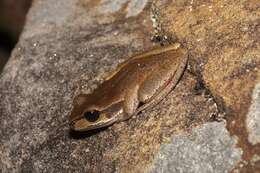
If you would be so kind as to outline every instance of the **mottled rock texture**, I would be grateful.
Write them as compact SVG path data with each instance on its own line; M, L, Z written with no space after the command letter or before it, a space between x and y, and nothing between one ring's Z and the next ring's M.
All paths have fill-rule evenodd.
M231 139L229 134L225 128L225 123L218 123L209 123L204 125L200 128L193 129L191 133L185 135L183 134L178 135L174 136L171 142L167 144L163 144L161 147L160 152L156 157L151 172L193 172L210 173L208 172L221 173L226 172L232 169L232 167L238 163L241 158L242 151L235 147L236 143L236 139Z
M259 3L253 0L249 1L200 1L184 0L168 1L126 0L122 1L102 0L98 1L82 0L35 0L28 16L26 26L9 62L1 75L0 84L0 168L2 172L168 172L258 172L259 168L259 102L259 86L259 68L260 64L259 45ZM103 129L86 133L77 133L69 131L67 116L71 110L73 97L81 92L89 93L103 80L105 74L133 54L174 41L180 42L190 53L189 65L177 87L161 102L151 110L146 110L128 121ZM172 154L177 154L178 161ZM192 165L192 169L187 169Z

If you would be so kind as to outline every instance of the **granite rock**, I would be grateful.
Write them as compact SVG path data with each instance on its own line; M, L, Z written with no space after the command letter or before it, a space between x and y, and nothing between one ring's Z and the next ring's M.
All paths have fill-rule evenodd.
M165 1L129 0L123 1L103 0L99 1L79 0L75 1L35 0L27 18L26 25L19 41L1 75L0 84L0 168L2 172L169 172L229 172L234 171L255 172L259 170L259 118L258 101L259 66L260 62L258 37L259 13L257 1L182 1ZM189 65L178 85L166 98L152 109L146 110L129 120L107 128L84 133L76 133L69 130L68 119L74 96L81 92L88 93L104 80L104 75L130 56L148 49L176 41L180 42L189 52Z

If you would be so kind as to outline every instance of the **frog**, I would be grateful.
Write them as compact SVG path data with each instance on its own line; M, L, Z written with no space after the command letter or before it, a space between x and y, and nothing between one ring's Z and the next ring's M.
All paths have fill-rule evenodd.
M151 49L133 56L129 58L118 66L115 70L113 70L101 84L89 94L82 93L76 96L73 101L73 108L69 116L70 127L74 131L87 131L110 126L115 123L119 123L127 120L141 112L155 106L168 95L170 91L174 89L180 80L186 67L188 59L188 51L182 47L179 43L169 45Z

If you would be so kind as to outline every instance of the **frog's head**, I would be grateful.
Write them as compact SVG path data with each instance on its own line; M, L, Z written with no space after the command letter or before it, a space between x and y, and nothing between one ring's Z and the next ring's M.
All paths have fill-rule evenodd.
M91 100L91 95L81 94L75 98L74 101L73 105L73 109L69 117L71 125L71 128L76 131L85 131L99 128L111 125L112 124L119 120L123 113L123 103L121 102L110 104L103 107L104 106L99 106L94 104Z

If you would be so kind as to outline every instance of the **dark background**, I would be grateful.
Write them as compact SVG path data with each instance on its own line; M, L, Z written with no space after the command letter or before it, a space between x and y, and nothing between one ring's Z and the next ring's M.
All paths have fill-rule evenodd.
M0 74L2 70L9 57L12 50L17 42L19 38L19 36L23 28L26 16L27 13L31 5L32 1L33 0L0 0Z

